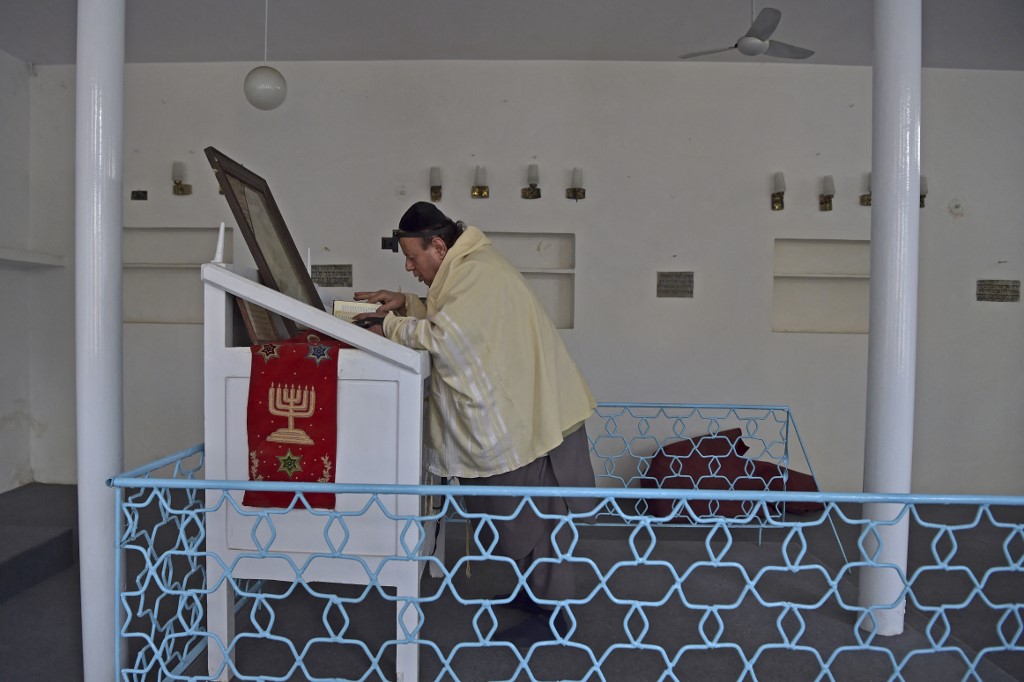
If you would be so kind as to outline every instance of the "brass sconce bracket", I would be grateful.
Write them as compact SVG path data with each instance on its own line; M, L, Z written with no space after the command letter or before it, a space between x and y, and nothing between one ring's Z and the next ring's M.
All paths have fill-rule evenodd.
M539 182L539 170L537 164L529 164L527 172L527 187L521 188L521 198L533 200L541 198L541 191L538 186Z
M175 160L172 164L172 194L176 196L192 195L192 185L184 183L185 176L185 163Z
M430 200L435 203L439 202L442 197L442 190L441 171L439 166L431 166L429 170L429 190Z
M773 192L771 196L771 211L780 211L784 210L784 192Z
M872 197L871 193L870 193L860 195L859 200L859 204L862 206L872 206Z
M486 181L486 171L483 166L479 165L475 168L474 183L471 187L471 197L475 199L484 199L489 198L489 187Z
M825 175L822 181L822 188L819 197L819 211L825 212L833 210L833 199L836 193L834 178L832 175Z
M582 169L579 167L574 167L572 171L571 180L571 184L566 190L565 198L577 201L585 199L586 193L583 184Z

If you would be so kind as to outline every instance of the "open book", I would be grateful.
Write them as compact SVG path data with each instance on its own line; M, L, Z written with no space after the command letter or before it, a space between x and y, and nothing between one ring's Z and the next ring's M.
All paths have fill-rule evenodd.
M334 316L349 322L353 322L354 316L361 313L375 312L381 304L377 303L371 303L360 301L335 300L333 304L333 312Z

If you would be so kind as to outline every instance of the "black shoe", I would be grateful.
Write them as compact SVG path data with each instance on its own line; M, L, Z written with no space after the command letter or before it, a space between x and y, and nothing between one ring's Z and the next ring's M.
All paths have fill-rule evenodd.
M497 632L493 637L493 641L500 642L508 642L520 649L527 649L535 644L543 642L554 642L560 637L564 637L569 632L570 624L564 615L560 612L554 616L554 630L552 630L552 611L547 611L529 615L525 620L518 624Z

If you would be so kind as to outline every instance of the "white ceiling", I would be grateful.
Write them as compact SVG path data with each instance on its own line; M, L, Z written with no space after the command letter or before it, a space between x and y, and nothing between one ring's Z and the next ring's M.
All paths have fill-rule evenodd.
M268 58L270 62L316 60L581 60L670 61L685 52L733 45L751 23L750 0L269 0ZM173 62L262 61L264 44L264 0L126 0L126 62ZM923 0L923 63L925 67L1024 70L1024 0ZM872 61L873 0L766 0L782 11L782 20L773 38L817 51L806 64L867 65ZM0 0L0 49L31 65L67 64L75 61L77 0ZM734 50L697 61L787 61L766 57L744 57ZM758 11L767 3L757 0Z

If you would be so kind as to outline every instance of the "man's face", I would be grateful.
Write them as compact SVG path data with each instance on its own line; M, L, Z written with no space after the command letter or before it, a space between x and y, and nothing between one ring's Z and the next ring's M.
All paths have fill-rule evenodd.
M437 237L431 239L429 245L424 246L422 237L404 237L399 240L400 247L405 257L405 269L410 272L419 280L430 286L434 279L447 250L443 240Z

